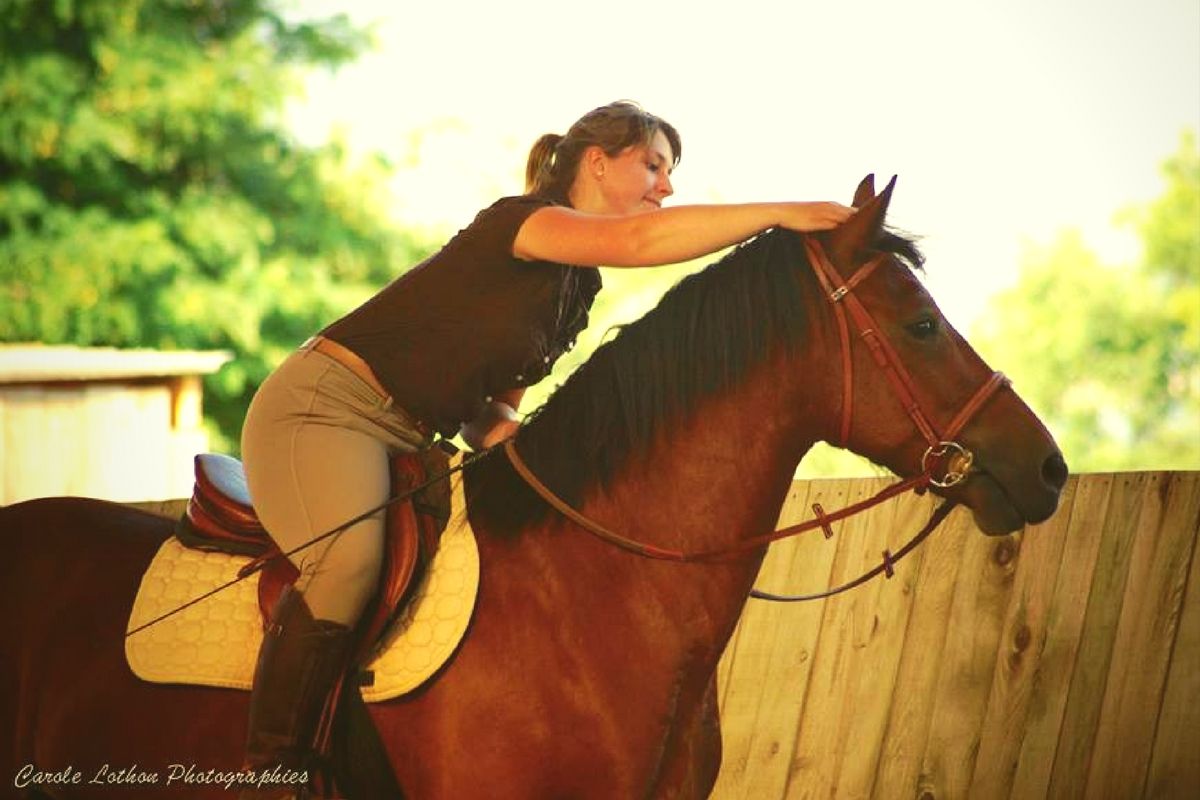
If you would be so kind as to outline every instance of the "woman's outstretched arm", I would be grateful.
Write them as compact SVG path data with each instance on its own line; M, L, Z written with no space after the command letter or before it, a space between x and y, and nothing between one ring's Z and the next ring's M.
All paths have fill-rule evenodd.
M550 261L564 264L642 267L677 263L708 254L744 240L768 228L781 227L804 232L832 229L854 214L854 209L832 202L785 202L681 206L615 216L590 214L559 206L549 206L532 213L518 231L513 247L514 255L521 259Z

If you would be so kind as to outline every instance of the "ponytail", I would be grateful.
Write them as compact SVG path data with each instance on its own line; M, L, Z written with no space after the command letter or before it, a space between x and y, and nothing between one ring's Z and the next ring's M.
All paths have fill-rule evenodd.
M564 137L558 134L549 133L543 135L535 142L530 151L527 162L525 180L525 193L531 195L540 195L545 194L554 181L555 163L555 149Z

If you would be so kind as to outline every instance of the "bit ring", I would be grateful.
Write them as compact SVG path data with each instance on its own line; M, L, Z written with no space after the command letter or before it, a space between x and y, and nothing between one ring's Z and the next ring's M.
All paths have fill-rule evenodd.
M940 442L936 445L931 445L925 452L922 458L922 470L930 475L930 484L939 488L949 488L961 483L968 478L972 469L974 458L973 453L956 442ZM934 478L930 470L929 462L930 458L938 458L948 456L946 473L941 479Z

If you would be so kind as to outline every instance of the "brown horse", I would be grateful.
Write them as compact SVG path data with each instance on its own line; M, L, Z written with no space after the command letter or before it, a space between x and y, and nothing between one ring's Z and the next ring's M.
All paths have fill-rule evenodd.
M482 564L480 596L467 639L435 680L409 696L369 706L397 784L409 798L705 798L715 782L721 752L715 696L716 666L751 590L766 547L717 563L681 564L643 558L601 542L550 509L497 453L472 465L464 479ZM652 312L600 349L522 430L516 445L527 463L557 494L611 530L666 549L718 550L772 529L799 460L817 440L841 441L843 418L849 426L844 445L903 476L920 473L927 444L866 345L851 347L853 416L843 382L839 324L798 234L772 230L676 286ZM239 764L248 706L244 691L143 684L125 666L121 642L139 576L172 526L165 520L115 505L84 499L44 499L1 509L4 656L0 661L0 778L9 789L56 797L223 797L222 779ZM892 185L876 196L868 178L855 196L860 213L836 231L817 237L838 271L849 279L869 261L875 270L854 289L911 378L913 398L934 426L946 426L993 373L946 322L914 274L921 260L912 243L883 227ZM1002 388L983 402L958 439L975 456L968 480L940 492L970 507L981 530L998 535L1053 514L1067 469L1050 435L1011 389Z

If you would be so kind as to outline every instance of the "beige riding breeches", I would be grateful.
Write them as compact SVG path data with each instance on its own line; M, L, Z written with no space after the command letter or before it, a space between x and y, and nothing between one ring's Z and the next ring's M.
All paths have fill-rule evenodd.
M386 502L390 492L390 457L401 452L416 452L430 445L430 438L418 432L415 420L346 367L319 351L301 350L291 355L260 387L249 408L242 434L242 452L251 499L265 528L285 553ZM383 560L385 510L380 512L290 557L301 572L296 587L302 590L315 618L355 625L377 584Z

